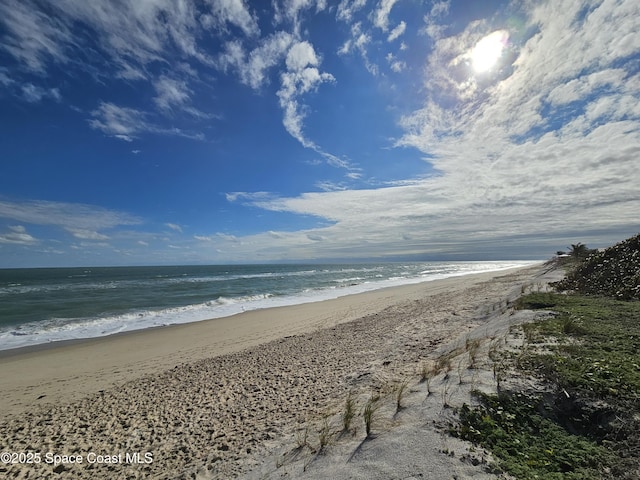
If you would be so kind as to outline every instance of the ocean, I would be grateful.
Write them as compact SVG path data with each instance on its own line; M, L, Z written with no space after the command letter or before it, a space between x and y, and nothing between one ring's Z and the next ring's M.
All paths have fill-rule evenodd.
M494 271L536 263L524 261L493 261L489 262L439 262L313 265L246 265L70 268L16 269L0 269L0 350L73 339L97 337L121 332L230 316L244 311L319 301L382 288L480 272Z

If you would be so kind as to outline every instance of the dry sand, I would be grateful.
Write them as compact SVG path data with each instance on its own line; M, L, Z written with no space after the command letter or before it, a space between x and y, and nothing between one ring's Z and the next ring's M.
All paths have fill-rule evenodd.
M28 453L14 458L40 463L0 465L0 478L80 478L84 479L179 478L315 478L483 478L482 465L459 462L465 447L444 436L430 418L446 419L443 398L454 399L454 389L468 391L472 382L464 382L426 403L425 385L416 383L419 365L463 345L468 335L486 337L518 319L500 312L520 293L521 285L535 286L545 281L540 265L523 269L466 276L377 291L309 304L250 312L228 318L132 333L58 346L1 354L0 404L4 417L0 423L1 452ZM408 379L407 407L396 414L389 394L383 398L377 438L365 439L362 425L355 434L331 435L332 443L318 456L319 438L317 428L325 417L333 434L340 417L337 412L350 390L360 402L374 389L385 395L399 379ZM51 464L54 454L83 463ZM308 442L301 441L303 431L309 430Z

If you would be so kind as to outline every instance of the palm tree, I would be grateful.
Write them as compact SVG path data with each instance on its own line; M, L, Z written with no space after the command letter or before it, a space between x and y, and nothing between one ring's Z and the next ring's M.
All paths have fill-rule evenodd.
M578 258L582 258L586 257L589 253L589 250L586 245L585 245L580 242L576 243L578 244L571 244L571 246L568 253L573 257Z

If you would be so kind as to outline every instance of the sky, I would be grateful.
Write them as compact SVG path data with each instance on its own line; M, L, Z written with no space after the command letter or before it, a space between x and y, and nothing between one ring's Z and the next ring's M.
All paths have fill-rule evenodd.
M2 0L0 10L0 267L193 264L328 261L545 259L579 241L591 247L609 246L640 231L640 3L636 0L557 1L283 0L91 0Z

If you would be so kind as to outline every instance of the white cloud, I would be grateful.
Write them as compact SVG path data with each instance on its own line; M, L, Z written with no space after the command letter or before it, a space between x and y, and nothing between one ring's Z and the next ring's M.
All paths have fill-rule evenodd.
M198 140L203 140L204 136L200 133L195 133L182 130L178 128L165 128L153 123L149 119L149 114L132 108L122 107L109 103L102 102L98 108L91 113L94 118L88 121L91 127L101 131L107 135L129 142L140 135L146 133L177 136Z
M581 25L578 11L550 4L532 13L532 20L541 31L526 42L515 62L516 68L507 78L496 77L490 85L477 84L472 95L462 95L465 79L459 80L447 59L471 45L473 36L466 32L455 38L442 39L431 58L428 84L432 92L445 88L450 88L448 99L457 98L453 108L443 108L434 100L428 100L424 108L405 118L402 124L407 132L400 144L413 146L433 156L433 166L443 174L440 185L451 182L451 194L456 187L467 192L469 205L483 206L489 211L519 212L535 220L536 227L529 232L577 229L591 222L593 228L634 223L630 207L638 202L638 194L633 192L632 184L640 180L630 171L633 152L640 149L638 130L640 114L631 98L619 92L626 73L611 68L625 52L609 49L607 40L625 36L625 21L618 22L618 17L626 15L626 3L614 7L602 4ZM564 124L550 125L546 106L566 105L577 101L576 107L564 112ZM589 97L603 86L611 92L594 100ZM620 203L615 215L603 213L611 203ZM575 219L569 217L577 205L587 205ZM610 27L597 22L592 18L609 18ZM605 16L599 9L608 10Z
M295 34L298 37L300 33L300 12L310 9L314 7L316 12L319 12L327 8L326 0L282 0L279 2L274 1L273 4L275 11L274 18L277 24L287 20L292 22Z
M0 68L0 85L7 87L16 82L6 74L6 69L2 68Z
M83 204L43 201L14 202L6 200L0 200L0 217L34 225L52 225L65 229L79 238L87 238L93 235L103 235L96 232L124 225L131 225L141 223L140 219L126 213L110 210L95 206ZM24 233L26 232L14 230L15 233Z
M5 31L0 42L0 47L33 71L44 72L47 63L51 60L64 63L68 60L67 48L73 44L72 36L66 22L57 17L48 15L33 6L30 1L16 0L7 0L0 3L0 22L4 27Z
M215 26L219 28L225 25L225 23L229 23L239 28L248 36L256 36L260 34L260 30L255 15L251 14L244 2L241 0L208 0L212 13L203 15L200 20L207 26Z
M175 111L184 112L196 118L205 119L210 119L216 116L209 114L203 112L192 105L191 96L193 92L186 81L168 77L163 75L158 78L154 83L154 87L158 95L154 99L155 103L160 110L166 113L172 113Z
M443 35L446 27L440 23L441 18L443 17L448 13L451 1L447 0L434 3L429 14L424 17L425 27L424 31L426 35L435 40L440 39Z
M377 8L374 13L374 18L373 22L375 26L386 32L389 27L389 16L393 7L399 0L380 0Z
M226 201L233 202L240 200L258 201L267 199L272 198L272 194L265 192L231 192L225 194Z
M190 95L192 92L184 81L169 78L165 76L162 76L153 83L157 93L157 95L154 99L154 101L159 108L163 110L170 110L176 106L180 108L190 103Z
M407 66L405 61L395 61L391 63L390 67L394 72L399 73L406 69Z
M303 121L305 114L298 102L299 97L315 89L321 84L327 82L334 82L335 78L330 73L321 73L318 69L319 61L311 44L305 41L295 43L289 50L286 57L287 71L281 74L281 88L277 93L280 105L284 113L283 124L287 132L307 148L319 149L313 142L305 137L303 130Z
M351 26L351 38L344 43L337 52L338 54L343 55L349 54L355 50L359 53L365 63L365 67L372 75L377 76L379 72L378 66L371 61L368 56L367 47L371 43L372 39L371 35L367 32L363 31L361 22L357 22Z
M218 64L220 68L226 71L231 70L235 70L243 83L254 89L258 89L264 84L267 79L267 71L279 64L285 56L294 39L292 35L283 31L279 31L272 34L261 42L260 46L256 48L247 54L244 50L240 41L236 40L228 42L225 46L225 52L220 55L218 60Z
M323 83L335 83L335 78L329 73L321 73L319 69L320 61L312 45L306 41L301 41L293 44L287 53L285 61L287 70L280 75L281 87L277 93L280 106L283 111L283 125L288 133L305 147L313 150L324 158L328 164L338 168L348 169L350 175L359 176L358 169L350 165L348 160L340 158L324 150L305 135L303 125L306 114L304 105L299 102L299 98L308 93L316 90Z
M38 242L38 240L29 234L27 232L25 227L20 225L10 226L9 227L10 232L0 234L0 244L4 243L5 244L32 245Z
M606 87L610 89L619 89L623 87L625 78L627 74L624 69L607 69L582 76L556 86L547 96L547 100L554 106L563 105L583 99L599 88Z
M389 34L387 38L388 42L391 42L403 35L406 29L406 23L402 20L399 25L392 30Z
M84 240L102 241L110 239L107 235L102 234L92 230L77 228L67 227L66 229L75 237Z
M161 75L155 78L151 64L186 65L188 61L195 61L205 65L213 65L213 59L198 46L199 37L206 31L200 20L212 15L224 24L236 25L248 34L259 35L256 21L245 8L242 0L217 0L208 4L195 4L188 0L147 0L143 2L87 2L83 0L59 0L44 7L40 2L34 0L10 1L0 3L0 23L5 31L0 46L26 68L45 75L50 64L70 64L93 75L100 75L86 59L87 52L95 53L108 64L109 75L132 81L150 80L158 94L154 101L162 114L174 114L179 111L201 119L214 118L193 107L190 101L193 89L186 81ZM119 112L101 106L96 112L100 118L90 121L94 127L122 139L128 140L143 132L181 136L199 139L202 135L175 128L161 128L151 124L139 110L121 107ZM26 101L34 103L47 98L60 101L62 93L56 88L48 89L26 82L20 93ZM90 35L97 46L86 47L84 35ZM113 105L107 101L101 105Z
M348 23L352 21L354 14L363 8L366 4L367 0L341 0L341 1L337 8L337 12L336 16L338 20L344 21Z
M199 14L193 3L187 0L168 1L164 0L148 0L144 2L87 2L83 0L59 0L50 4L46 12L33 0L9 0L0 4L0 22L4 23L7 31L3 44L5 50L33 70L44 72L47 62L65 63L74 61L74 53L83 51L79 41L71 32L70 27L76 22L81 22L92 31L100 45L117 67L120 75L128 79L147 78L145 67L151 62L162 61L169 52L177 51L182 55L204 62L209 61L208 57L196 47L196 37L199 26L198 18ZM239 2L215 2L216 8L227 15L226 20L232 22L238 18L238 10L232 7Z
M407 68L406 62L398 60L392 53L388 53L386 57L386 59L388 62L392 71L399 73L405 69Z
M171 223L165 223L165 226L177 232L182 233L183 231L181 226L177 224Z
M108 135L127 141L132 141L134 137L143 132L147 131L151 128L147 120L147 115L143 112L132 108L120 107L111 103L106 103L102 102L98 109L92 112L93 119L89 121L92 128L97 129Z
M317 66L319 62L312 45L306 41L302 41L294 44L289 50L286 57L286 65L289 71L300 71L304 69L308 66Z
M46 89L34 85L30 83L22 86L22 95L25 100L31 103L37 103L47 98L57 101L61 101L61 95L58 88Z
M209 59L196 45L196 34L198 30L198 12L192 2L185 0L168 1L162 0L148 0L144 2L125 3L103 2L88 2L77 0L59 0L55 5L60 16L84 23L94 29L101 46L120 67L123 72L136 72L146 77L144 66L152 62L162 61L167 54L177 51L182 55L205 62Z

